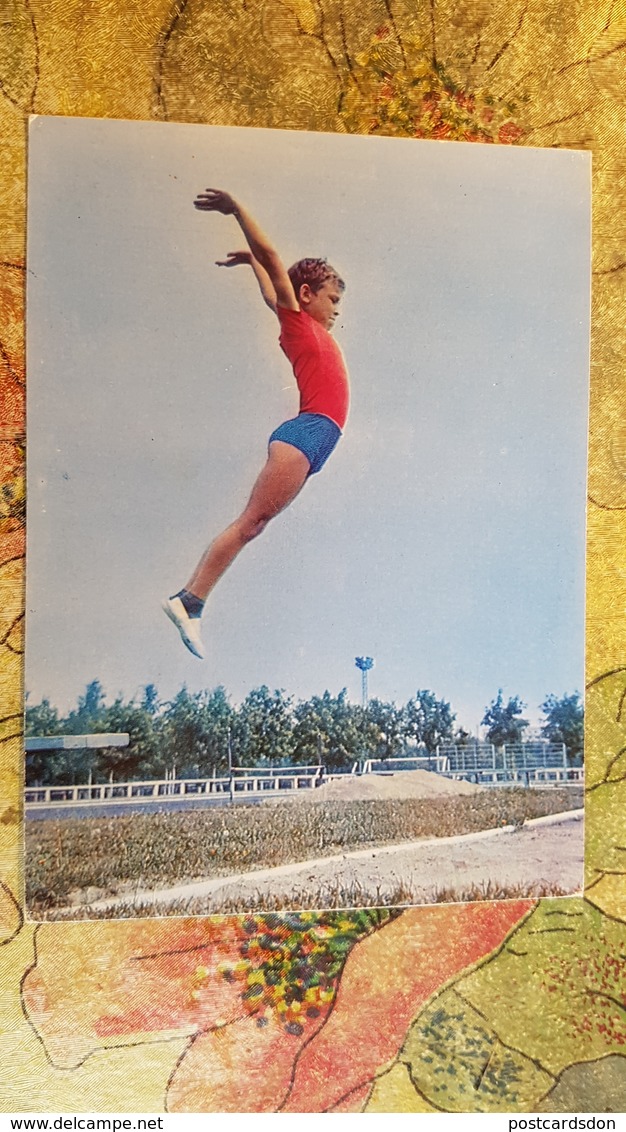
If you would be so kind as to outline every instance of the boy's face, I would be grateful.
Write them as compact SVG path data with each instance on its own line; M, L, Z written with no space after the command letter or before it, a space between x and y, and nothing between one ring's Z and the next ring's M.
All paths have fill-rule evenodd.
M303 284L300 290L300 305L304 310L327 330L330 330L338 314L339 304L342 297L342 291L336 278L331 277L326 279L317 292L312 291L308 284Z

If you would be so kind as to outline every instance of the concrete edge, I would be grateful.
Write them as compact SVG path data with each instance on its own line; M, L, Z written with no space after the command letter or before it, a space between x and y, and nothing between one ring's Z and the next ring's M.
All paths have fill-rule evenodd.
M561 824L569 821L582 820L584 817L584 809L577 809L579 810L565 811L554 814L547 815L533 819L524 822L524 828L529 828Z

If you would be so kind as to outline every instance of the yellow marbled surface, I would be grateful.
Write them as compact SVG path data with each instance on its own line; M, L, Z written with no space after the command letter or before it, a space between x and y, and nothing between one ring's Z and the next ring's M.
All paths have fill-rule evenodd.
M139 6L113 0L1 0L0 101L3 165L0 181L0 563L0 969L5 1073L1 1109L161 1111L169 1106L205 1110L241 1105L251 1112L285 1106L296 1088L302 1106L399 1111L475 1111L626 1109L624 959L626 888L622 826L626 788L626 390L626 218L623 206L626 171L625 95L626 0L507 0L364 1L358 6L339 0L148 0ZM401 972L398 956L420 946L415 961L436 972L437 940L449 931L451 912L446 907L408 911L355 947L338 982L334 1029L321 1028L308 1060L274 1023L261 1030L232 1002L238 1042L229 1050L222 1020L189 1045L197 1025L174 996L169 1014L146 1020L139 1006L155 989L132 976L136 1019L125 1018L124 1039L111 1039L111 1001L101 1018L92 976L101 956L139 928L119 923L95 931L91 925L22 925L21 728L24 521L23 464L24 404L23 316L27 116L35 113L202 122L459 139L485 143L584 148L593 153L593 278L588 537L586 766L587 770L586 897L580 900L543 901L529 914L525 905L506 924L497 905L459 912L477 944L465 954L457 950L425 990ZM352 1084L345 1096L330 1084L323 1098L316 1086L329 1048ZM159 994L185 993L181 974L161 959ZM350 1028L353 1016L375 1051L362 1067ZM225 920L207 926L217 952L226 948L234 925ZM156 921L142 925L142 954L163 930ZM398 983L376 981L394 953ZM129 976L124 969L109 994L126 998ZM519 1031L511 1036L506 1007L513 995ZM77 1064L64 1061L64 1052L82 1043L86 1052ZM442 1090L435 1070L444 1063L455 1085ZM487 1054L481 1073L471 1076L476 1048ZM390 1021L401 998L403 1034ZM265 1093L251 1088L260 1073L269 1082ZM536 1035L533 1020L541 1014L545 1033ZM369 997L357 992L370 979ZM107 993L107 965L100 976Z

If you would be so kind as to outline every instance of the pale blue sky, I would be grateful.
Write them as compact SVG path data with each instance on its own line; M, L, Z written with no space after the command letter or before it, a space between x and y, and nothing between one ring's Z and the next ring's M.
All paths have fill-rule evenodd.
M131 696L153 681L165 699L186 683L191 690L223 684L237 701L262 682L301 697L346 686L355 701L361 692L354 656L373 655L370 694L403 702L424 686L450 700L462 723L473 728L499 687L526 700L532 719L544 695L581 689L583 681L584 520L589 328L589 155L573 152L214 127L39 117L31 120L28 219L28 561L26 685L34 702L46 695L64 711L96 676L110 695ZM263 305L248 269L218 270L213 261L243 244L234 220L193 210L193 198L206 186L225 187L248 204L289 263L305 255L327 255L348 283L336 333L352 374L353 405L345 436L323 472L240 558L215 591L204 625L208 659L200 663L186 651L160 609L160 599L181 587L205 545L240 510L265 456L268 433L298 408L289 365L278 347L276 318Z

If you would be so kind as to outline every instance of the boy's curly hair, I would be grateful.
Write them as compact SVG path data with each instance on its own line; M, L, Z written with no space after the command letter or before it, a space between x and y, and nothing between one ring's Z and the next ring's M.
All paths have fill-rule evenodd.
M345 284L334 267L331 266L325 258L305 258L295 263L287 272L294 288L296 296L299 301L300 289L304 283L308 284L313 293L317 293L328 279L335 279L340 290L345 290Z

